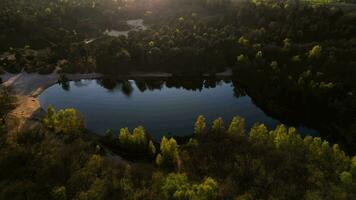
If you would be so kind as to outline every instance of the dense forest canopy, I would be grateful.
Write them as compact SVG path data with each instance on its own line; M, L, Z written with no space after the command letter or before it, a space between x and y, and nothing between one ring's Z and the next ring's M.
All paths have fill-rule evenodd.
M108 131L105 137L96 137L85 128L85 119L74 109L57 110L51 106L37 128L24 131L14 131L9 117L19 101L9 87L0 87L0 199L162 199L193 200L236 199L240 200L259 199L356 199L356 117L356 7L353 1L287 1L259 0L247 1L209 0L134 0L130 1L112 0L1 0L0 5L0 74L21 72L46 74L61 73L60 79L65 83L67 74L96 72L109 76L100 83L110 88L119 83L112 74L127 74L135 71L158 72L168 72L178 76L190 77L193 81L185 87L197 90L202 87L202 74L213 74L232 68L236 95L248 94L258 106L271 116L276 116L294 124L302 124L316 129L330 138L329 142L317 137L301 137L294 128L286 128L283 124L270 131L265 125L257 123L249 130L245 128L245 120L238 115L226 123L221 117L209 124L203 116L199 116L193 126L189 137L165 137L155 142L142 125L132 130L124 127L117 133ZM137 31L125 22L129 19L143 19L146 30ZM161 87L162 81L142 82L142 89ZM129 31L126 35L116 37L105 34L106 30ZM173 88L177 83L171 80L170 84Z

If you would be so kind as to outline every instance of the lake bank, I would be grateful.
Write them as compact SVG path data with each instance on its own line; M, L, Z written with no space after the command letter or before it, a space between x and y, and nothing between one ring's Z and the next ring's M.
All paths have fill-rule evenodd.
M40 101L38 97L43 91L55 84L58 83L60 76L57 72L45 75L41 75L36 73L29 73L24 72L17 74L13 74L7 73L0 75L3 81L2 85L7 87L11 87L14 93L18 100L16 108L8 114L12 118L16 119L17 130L21 130L25 127L33 125L33 121L37 121L43 116L44 112L40 105ZM160 72L154 73L136 72L128 74L115 76L116 78L121 79L148 78L146 79L155 78L169 78L174 76L170 73L164 73ZM65 74L68 81L76 81L84 79L98 79L103 77L103 74L93 73L89 73L87 74ZM232 77L232 73L231 69L221 73L217 73L214 77L221 78L227 78ZM209 77L209 74L203 74L202 77Z

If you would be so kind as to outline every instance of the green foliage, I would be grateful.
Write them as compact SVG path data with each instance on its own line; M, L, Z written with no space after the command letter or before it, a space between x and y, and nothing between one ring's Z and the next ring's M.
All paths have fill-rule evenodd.
M149 152L150 154L154 156L155 154L156 156L156 148L152 141L149 141L149 146L148 144Z
M227 133L234 135L243 135L245 130L245 119L238 116L234 116L236 117L233 117L231 122L230 123L229 127L227 131Z
M130 162L111 156L100 155L101 150L95 140L86 140L81 133L73 140L69 140L60 134L55 134L53 129L43 129L29 133L21 133L13 140L8 140L6 135L0 147L0 195L2 199L100 199L179 199L202 200L229 199L265 199L272 196L281 199L354 199L356 194L355 189L356 156L350 159L337 145L330 145L327 141L309 136L302 138L294 128L287 128L282 125L273 130L268 130L264 124L256 124L246 135L244 128L245 120L239 117L234 117L227 130L218 128L222 134L208 134L216 132L216 128L221 126L221 119L218 119L220 125L206 130L207 134L203 134L200 138L191 139L180 147L173 138L169 139L163 136L160 146L160 152L156 157L156 164L165 168L156 168L149 163ZM155 149L153 141L142 142L143 128L139 127L130 134L128 129L121 129L120 139L128 143L142 145L151 157ZM164 174L176 165L178 170L172 173ZM53 109L49 109L49 115L53 117L57 112ZM130 149L120 149L120 155L126 153Z
M291 113L296 123L311 124L322 127L347 141L354 147L355 91L354 51L356 30L353 21L352 13L327 6L295 6L291 3L266 0L243 2L238 6L231 6L230 2L215 1L164 2L167 6L141 2L102 0L29 1L14 0L0 2L0 49L7 52L1 56L0 65L7 71L17 73L24 69L28 72L38 71L49 73L58 65L64 71L75 72L135 69L170 71L174 72L188 70L190 74L217 71L216 66L231 66L237 62L245 64L235 69L243 85L247 86L249 95L273 115L280 116ZM165 174L152 166L128 163L124 166L98 154L100 150L93 140L89 142L80 135L74 140L68 140L59 133L69 134L83 131L83 122L73 110L56 111L49 108L44 123L46 132L20 133L15 143L8 143L7 134L1 134L0 157L0 199L163 199L293 199L355 199L356 156L352 160L337 145L333 145L319 138L308 137L302 138L295 129L282 126L270 131L264 124L257 124L248 131L243 130L244 119L234 118L226 130L221 119L215 120L209 131L203 119L197 120L193 133L201 135L178 148L178 144L172 139L163 138L156 161L159 166L170 166L180 163L178 169L186 174ZM124 154L141 148L150 155L157 153L152 141L148 141L143 128L139 128L131 134L127 128L119 134L120 153ZM134 16L140 16L145 13L145 21L150 18L158 20L146 21L152 25L146 32L130 32L128 37L102 37L102 29L116 29L118 20ZM0 97L0 112L3 120L12 107L12 100L7 98L8 93ZM266 67L259 62L249 61L253 57L269 62L272 67ZM102 38L89 45L82 43L86 38ZM150 170L159 171L162 177L155 180ZM199 16L186 9L186 4L198 10ZM326 109L332 113L322 117L319 112ZM311 116L307 117L300 111L306 108ZM158 8L154 12L143 10L147 7ZM181 9L189 16L179 13L169 13ZM208 134L217 130L226 134ZM34 47L8 48L12 46L23 47L28 44ZM204 180L200 183L190 182L188 177L195 181ZM130 10L139 10L123 17ZM317 41L319 45L307 49ZM327 59L320 59L324 54ZM215 17L210 16L212 10ZM5 127L1 131L6 133Z
M193 184L189 183L187 176L184 174L178 174L172 173L167 175L167 177L164 181L161 189L166 199L176 199L199 200L213 200L217 198L218 185L216 181L209 177L204 180L201 184Z
M47 114L44 118L43 121L45 126L56 133L59 133L67 135L72 134L81 133L84 129L84 121L83 119L78 113L75 109L66 109L57 111L51 106L49 106L47 110Z
M228 199L264 199L268 196L285 199L308 199L323 198L337 199L341 196L345 199L353 199L355 194L351 188L355 186L351 171L354 162L336 145L330 146L328 142L324 141L319 138L314 138L309 136L303 139L297 132L295 128L287 128L281 124L276 129L269 131L264 124L255 124L248 133L237 136L236 134L220 134L221 137L215 137L214 134L207 134L199 140L199 146L186 145L181 148L185 153L181 157L182 167L191 175L200 174L200 179L207 175L219 181L219 194ZM243 120L239 121L235 117L235 128L239 123L243 124ZM237 190L231 188L249 188L247 193L245 189ZM271 186L269 190L261 189L267 185ZM208 133L214 131L212 128Z
M348 185L352 184L353 180L352 182L353 179L352 174L349 172L345 172L347 171L343 172L340 174L340 179L342 183L343 181L343 183Z
M243 54L241 54L237 57L237 61L240 63L247 63L249 59L248 58L248 57Z
M243 46L248 46L249 44L249 40L247 39L243 36L242 36L238 39L238 43Z
M200 137L206 128L206 124L204 116L200 115L196 120L194 127L194 134L199 137L199 135Z
M218 132L224 131L225 129L225 125L224 120L220 117L216 119L215 119L212 124L212 130Z
M160 154L157 155L156 162L159 166L170 167L171 167L175 166L178 161L179 157L179 147L175 139L173 138L167 139L164 135L160 143Z
M134 129L132 135L129 131L128 128L122 128L120 131L119 137L120 143L124 146L129 145L133 145L137 146L144 145L144 147L147 143L147 139L146 137L144 128L141 126L138 127Z
M155 158L156 165L161 166L163 165L163 158L161 154L157 154L156 159Z
M308 56L310 58L319 58L321 55L322 51L322 47L320 45L316 45L309 51Z
M137 185L137 192L135 190L132 184L129 186L121 184L125 180L129 180L126 182L133 182L131 172L125 169L125 163L113 162L108 157L98 154L95 140L88 140L88 136L84 136L84 134L79 134L76 138L71 140L59 134L55 134L52 130L42 128L31 132L20 132L16 138L9 140L10 134L1 136L0 155L0 198L5 200L9 199L26 199L43 200L52 199L56 200L75 199L96 199L100 200L109 199L130 199L126 197L134 196L137 193L141 190L141 185Z
M119 138L120 147L122 148L131 154L137 154L148 153L154 155L156 150L151 140L149 143L144 129L141 125L133 130L133 131L132 135L128 129L129 128L122 128L120 129Z
M255 58L258 60L261 60L263 58L263 54L262 51L258 51L256 54Z
M52 198L55 200L66 200L67 198L66 192L66 188L63 186L58 186L54 188L53 187L52 194Z
M299 55L296 55L292 57L292 61L295 62L301 62L301 59Z

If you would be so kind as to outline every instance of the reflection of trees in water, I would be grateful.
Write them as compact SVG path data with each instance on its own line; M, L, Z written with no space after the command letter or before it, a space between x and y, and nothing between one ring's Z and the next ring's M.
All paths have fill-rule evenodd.
M63 90L68 91L70 90L70 83L67 81L63 81L65 82L59 82L59 83L61 86Z
M213 78L205 79L201 78L178 78L156 79L139 79L131 81L127 80L123 80L108 78L97 80L97 83L110 91L120 91L125 95L129 96L133 93L134 88L132 84L134 84L140 92L150 91L155 90L160 90L164 87L182 89L194 91L200 91L204 89L208 89L213 88L224 83L227 84L232 83L234 93L236 97L238 97L246 95L245 91L239 87L238 81L228 80L224 80Z
M83 87L88 86L91 82L93 80L76 80L78 81L74 81L74 85L77 87Z
M97 82L99 85L106 89L110 91L110 92L119 91L126 95L127 96L131 96L132 92L133 92L133 88L130 81L126 80L121 80L110 78L106 78L102 79L98 79Z
M237 98L248 95L246 94L246 90L241 86L240 82L235 80L236 81L232 81L233 88L234 94L235 97Z
M117 85L117 80L108 78L104 78L106 79L99 79L98 78L97 83L106 89L110 90L110 91L114 89L115 89L115 88Z
M121 89L122 93L129 97L129 95L130 97L133 91L133 88L130 81L119 81L119 83L118 83L121 87Z

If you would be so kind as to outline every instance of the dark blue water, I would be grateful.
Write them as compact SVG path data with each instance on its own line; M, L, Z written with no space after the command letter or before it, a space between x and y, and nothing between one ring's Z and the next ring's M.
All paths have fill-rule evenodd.
M144 81L136 82L131 80L110 84L106 84L102 81L94 80L84 80L77 82L70 82L65 89L60 85L54 85L43 92L40 96L41 105L44 108L51 104L57 109L68 108L76 108L85 118L87 127L98 134L103 135L107 129L112 129L117 133L120 128L127 127L131 129L140 125L144 126L148 133L157 139L164 135L177 135L182 136L192 134L194 121L198 115L204 115L209 123L214 119L222 116L226 122L230 121L232 117L238 115L245 118L247 128L251 127L254 123L259 122L266 124L268 127L273 128L281 122L268 116L259 108L252 103L250 96L244 96L236 97L232 83L225 82L221 81L209 86L203 82L201 86L193 86L191 87L187 84L181 87L160 81L151 82L145 83ZM301 134L318 135L316 131L302 127L296 127Z

